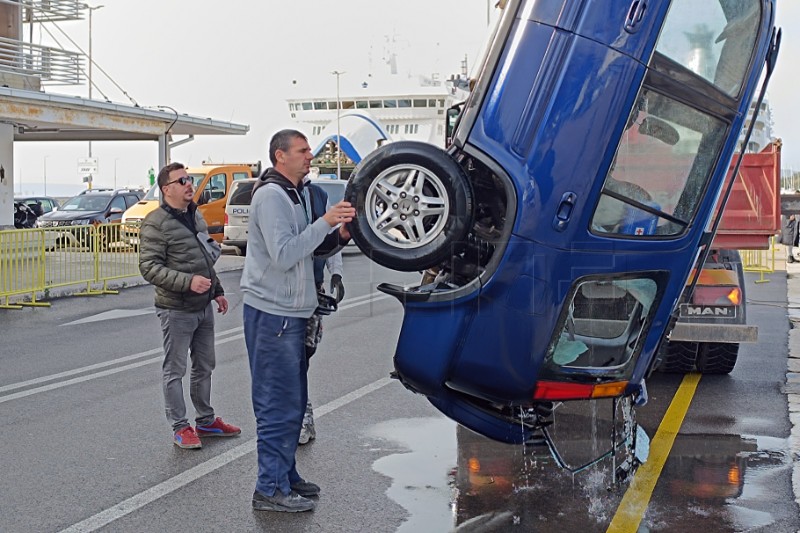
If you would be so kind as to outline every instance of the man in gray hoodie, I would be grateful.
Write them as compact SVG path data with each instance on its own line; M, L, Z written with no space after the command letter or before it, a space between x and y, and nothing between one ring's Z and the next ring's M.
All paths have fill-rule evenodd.
M337 252L351 237L345 226L355 215L355 209L343 201L330 208L323 216L312 222L311 213L306 212L302 198L303 177L308 173L313 156L305 136L297 130L281 130L270 141L269 154L273 167L263 174L253 193L248 230L248 249L241 281L244 307L244 330L252 381L252 401L257 423L258 476L252 503L254 509L293 512L313 510L315 504L309 497L318 495L321 489L315 484L304 480L296 471L295 455L307 401L307 362L304 344L307 321L318 305L313 268L313 256L324 257Z

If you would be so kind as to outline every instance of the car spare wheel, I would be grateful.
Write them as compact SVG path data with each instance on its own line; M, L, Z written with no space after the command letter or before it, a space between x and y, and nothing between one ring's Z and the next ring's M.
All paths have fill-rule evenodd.
M377 263L397 271L418 271L437 265L457 253L473 222L473 192L464 170L450 155L430 144L411 141L400 141L380 147L365 158L356 168L344 196L356 209L356 219L348 226L355 242L361 250Z

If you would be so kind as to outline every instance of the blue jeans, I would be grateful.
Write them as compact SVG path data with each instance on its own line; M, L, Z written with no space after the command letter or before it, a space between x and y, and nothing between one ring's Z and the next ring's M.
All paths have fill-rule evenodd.
M263 312L244 304L244 334L250 364L252 387L252 402L257 424L258 476L255 489L267 496L273 496L277 490L289 495L290 485L302 481L296 469L295 456L308 397L307 382L307 361L304 344L307 319L278 316Z

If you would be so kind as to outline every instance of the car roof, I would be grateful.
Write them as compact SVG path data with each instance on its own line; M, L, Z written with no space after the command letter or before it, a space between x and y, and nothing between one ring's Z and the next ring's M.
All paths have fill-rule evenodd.
M57 202L57 199L53 197L44 195L29 195L19 196L15 195L13 200L21 201L33 199L46 199Z

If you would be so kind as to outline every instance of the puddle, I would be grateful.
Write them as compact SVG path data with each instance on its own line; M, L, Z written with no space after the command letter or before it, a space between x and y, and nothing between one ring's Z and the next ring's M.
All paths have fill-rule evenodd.
M372 468L393 480L386 495L407 510L409 516L398 532L436 531L464 533L549 530L603 532L612 520L628 485L613 483L613 463L609 458L574 475L558 466L546 447L509 445L489 440L444 418L396 419L373 426L368 435L380 440L380 449L391 454L376 460ZM746 531L762 528L778 530L797 521L789 494L777 494L790 488L785 482L792 463L785 440L734 435L677 435L638 531ZM582 413L559 408L553 432L565 456L576 464L608 446L610 408L591 409L584 404ZM595 428L585 422L596 421Z
M599 532L599 524L607 524L622 495L608 490L611 483L611 468L601 465L573 475L557 466L546 448L510 445L488 440L444 418L392 420L376 425L367 432L369 436L391 442L398 451L375 461L372 469L394 480L386 494L409 512L409 517L397 532L437 531L482 532L515 530L528 532L536 524L583 525L587 517Z
M389 497L407 510L411 516L398 529L399 533L426 531L448 531L453 528L454 520L450 510L453 499L452 477L456 464L457 447L456 438L456 423L444 418L391 420L374 426L369 432L370 436L390 441L399 445L404 451L383 457L373 464L374 470L391 478L393 482L387 493Z
M778 500L776 491L780 491L781 471L787 469L791 463L785 451L786 441L782 439L711 434L679 435L676 439L669 457L664 467L643 523L648 531L700 529L708 532L725 531L748 531L772 527L779 530L781 522L793 514L791 506L774 505Z

